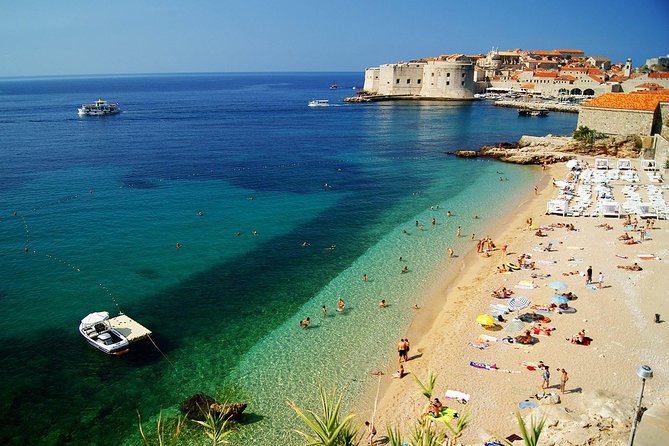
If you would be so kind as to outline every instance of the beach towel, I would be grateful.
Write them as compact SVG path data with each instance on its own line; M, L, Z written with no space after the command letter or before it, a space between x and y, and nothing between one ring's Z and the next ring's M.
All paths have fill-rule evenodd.
M571 246L567 246L566 249L577 250L584 250L584 247Z
M557 260L538 260L538 263L541 265L549 265L556 264L557 262Z
M566 339L568 340L573 344L575 345L588 346L591 344L592 340L592 338L588 337L584 337L584 339L582 343L573 342L572 343L570 339Z
M642 260L652 260L656 258L656 256L652 254L637 254L637 258L641 259Z
M497 304L490 304L489 308L492 315L494 316L507 314L509 311L509 309L507 305Z
M445 394L445 398L450 399L454 399L459 401L463 404L465 404L469 401L470 397L470 394L467 394L459 391L448 389Z
M576 309L572 307L562 309L558 308L557 312L560 314L572 314L577 312L577 310Z
M539 287L532 282L533 281L527 280L522 280L514 287L521 289L534 289Z
M591 290L596 291L599 289L596 285L590 284L586 285L585 286L585 287Z
M486 364L488 363L470 361L470 366L481 369L492 371L496 371L498 368L496 364Z
M469 343L469 345L478 349L482 350L496 343L497 339L494 337L482 334L475 339Z
M519 409L532 408L539 406L538 405L536 402L527 400L525 400L518 403L518 407Z
M528 361L524 361L520 364L528 369L527 370L531 371L535 371L540 369L541 368L543 363L540 363Z
M430 413L428 416L438 421L443 422L447 424L454 418L458 417L458 412L455 410L447 407L443 407L440 416L436 417L435 417Z

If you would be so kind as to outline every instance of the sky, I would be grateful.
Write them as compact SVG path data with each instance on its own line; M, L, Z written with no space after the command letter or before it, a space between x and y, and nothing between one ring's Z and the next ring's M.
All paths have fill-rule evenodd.
M344 71L361 72L367 67L425 57L454 53L477 54L492 50L577 48L589 55L609 57L613 62L623 62L631 56L634 66L642 65L647 58L667 55L669 50L669 0L610 0L606 1L576 0L545 1L487 0L470 1L454 0L332 0L328 2L316 0L197 0L193 1L153 0L76 1L72 0L0 0L0 77L105 74L207 72Z

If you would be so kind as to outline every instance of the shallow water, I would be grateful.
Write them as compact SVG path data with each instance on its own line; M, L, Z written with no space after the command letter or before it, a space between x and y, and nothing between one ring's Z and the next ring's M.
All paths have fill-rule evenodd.
M457 224L467 236L498 215L501 209L536 180L538 169L450 157L444 152L517 138L522 134L569 133L577 116L555 113L544 119L519 119L514 110L496 108L486 103L430 103L340 104L338 100L353 90L328 90L331 81L348 87L363 83L360 74L240 74L48 79L0 82L0 326L2 443L91 444L136 443L136 410L147 420L199 390L219 397L226 392L250 402L249 409L259 421L239 431L240 444L276 444L296 422L284 401L313 402L318 383L347 385L351 399L366 386L370 371L386 363L395 340L407 330L410 308L437 273L435 267L449 245L459 253L468 248L467 237L455 240ZM77 334L77 322L91 311L116 311L115 301L122 310L154 331L154 339L165 357L149 343L136 344L127 356L109 358L90 348ZM78 118L75 107L98 97L120 102L124 113L106 118ZM331 99L332 108L309 108L305 104L312 99ZM308 330L300 330L296 323L308 315L314 322ZM347 301L347 313L333 311L340 295ZM387 309L376 308L381 297L390 303ZM322 304L328 306L328 318L319 316ZM399 273L405 263L411 272ZM499 181L499 170L509 181Z

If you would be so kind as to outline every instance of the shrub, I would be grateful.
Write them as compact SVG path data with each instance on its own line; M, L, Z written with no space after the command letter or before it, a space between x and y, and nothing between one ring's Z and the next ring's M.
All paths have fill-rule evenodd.
M596 131L585 126L579 126L573 133L573 138L578 141L583 142L589 145L593 144L595 140L605 138L606 136L605 134Z

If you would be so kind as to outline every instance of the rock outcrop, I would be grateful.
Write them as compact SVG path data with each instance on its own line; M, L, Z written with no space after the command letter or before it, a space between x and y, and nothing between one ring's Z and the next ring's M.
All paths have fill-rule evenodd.
M507 162L519 164L549 164L566 161L582 156L604 156L622 158L638 158L640 152L636 136L613 136L596 140L593 144L588 144L575 140L571 137L547 135L543 137L524 136L516 143L501 143L495 146L485 146L477 151L471 150L460 150L453 153L457 156L464 157L485 157L494 158Z
M225 419L232 419L239 418L247 407L247 404L240 403L234 404L220 404L213 398L204 394L195 394L182 402L179 409L190 418L198 420L204 420L210 412L217 413L221 413Z

